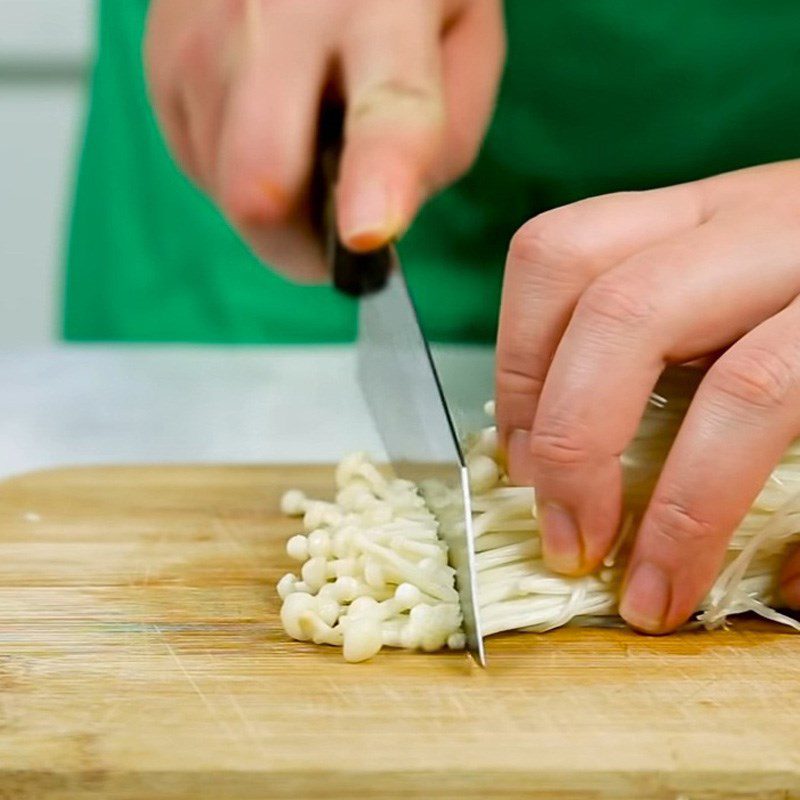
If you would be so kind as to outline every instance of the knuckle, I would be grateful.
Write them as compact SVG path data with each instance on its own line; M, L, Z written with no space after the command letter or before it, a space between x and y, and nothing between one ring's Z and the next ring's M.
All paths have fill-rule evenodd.
M588 259L589 254L575 243L576 212L572 207L567 206L542 213L522 225L513 236L509 248L509 261L521 265L524 269L566 271L574 271L581 268Z
M496 389L498 395L509 396L524 396L533 398L538 397L541 392L544 382L544 378L528 370L522 370L509 366L503 366L498 369L496 377Z
M543 425L534 427L531 438L531 454L535 463L543 468L554 467L567 467L587 463L591 458L591 449L589 443L576 425L566 422L550 421Z
M686 504L670 498L654 499L651 508L654 543L656 547L667 547L671 549L685 549L689 547L696 549L702 549L714 539L716 530L713 525L696 511Z
M579 301L576 313L588 317L592 323L609 325L614 328L639 328L651 322L656 312L656 308L651 291L639 281L627 276L623 279L612 273L607 273L599 278L588 288Z
M712 368L707 379L709 391L737 404L746 407L764 410L769 410L781 407L797 395L800 384L800 365L794 364L780 353L764 349L750 349L722 359Z
M373 119L382 119L390 115L393 120L400 120L415 127L423 126L439 131L443 129L445 121L444 110L440 94L435 88L404 80L399 77L393 77L372 84L362 90L349 104L347 125L358 125Z
M508 395L512 394L519 395L538 396L542 390L547 369L547 361L542 357L533 353L525 353L501 351L498 355L498 361L496 375L496 387L498 394Z
M233 226L240 229L244 229L256 225L266 225L274 221L274 213L265 196L261 196L243 181L236 180L227 184L220 192L219 203L226 216Z

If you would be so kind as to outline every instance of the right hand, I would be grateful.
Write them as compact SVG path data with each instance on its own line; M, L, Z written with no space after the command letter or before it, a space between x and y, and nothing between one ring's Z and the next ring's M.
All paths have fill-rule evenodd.
M337 190L338 226L343 244L356 251L373 250L403 233L426 198L458 177L473 163L490 118L504 58L504 35L501 0L151 0L145 48L146 70L155 111L174 157L197 185L211 196L258 257L294 280L314 282L328 279L320 246L308 215L308 186L314 163L317 119L321 98L333 90L346 107L345 142Z

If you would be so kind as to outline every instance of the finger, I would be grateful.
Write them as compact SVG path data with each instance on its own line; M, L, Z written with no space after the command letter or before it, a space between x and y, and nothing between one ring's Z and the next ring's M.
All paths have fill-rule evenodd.
M219 203L229 218L238 229L281 224L290 217L300 202L311 172L318 108L327 70L330 47L320 31L322 26L308 24L304 17L314 12L314 4L274 4L267 15L265 3L247 3L241 38L236 44L240 55L234 67L220 140L217 173Z
M581 297L548 372L527 449L510 453L530 470L541 507L545 552L552 567L568 573L591 570L609 550L618 526L622 488L619 456L633 438L650 393L665 363L681 363L727 346L779 310L800 291L800 271L796 269L800 231L787 231L780 221L768 222L763 217L725 218L718 216L703 225L636 254L594 281Z
M516 438L525 450L542 388L553 356L580 295L593 279L627 257L669 236L696 226L702 220L702 211L693 185L687 185L652 191L620 193L585 200L538 216L521 228L512 241L506 263L497 346L496 413L502 441L507 441L512 431L520 431ZM517 459L511 457L512 480L523 483L530 479Z
M264 264L269 265L295 282L303 284L315 284L328 283L330 279L328 274L323 246L305 214L298 214L283 224L275 226L266 226L259 224L246 224L239 228L240 233L250 248Z
M205 45L201 43L185 54L179 96L185 119L185 131L191 151L197 183L208 193L215 193L217 182L216 170L227 88L227 82L217 62L217 56L210 50L217 47L216 43Z
M796 547L792 552L786 562L782 571L780 587L781 595L789 607L800 610L800 547Z
M155 56L148 53L146 63L148 83L148 92L151 104L156 112L156 118L167 148L177 163L196 184L201 180L199 164L194 152L188 130L187 112L181 87L173 70L157 67L158 62Z
M445 105L445 145L440 159L434 166L431 179L436 189L447 185L467 171L476 158L495 105L496 95L505 58L506 46L502 4L497 0L474 0L467 4L465 11L448 26L442 45L442 65Z
M207 17L212 7L206 7L206 17L194 20L194 24L177 43L172 32L182 28L189 8L187 4L171 0L171 2L152 2L148 11L147 26L144 44L144 62L148 92L161 130L169 150L179 165L197 185L206 184L202 154L198 149L194 134L194 108L190 108L193 99L187 96L187 82L204 83L208 86L217 85L216 67L219 46L216 31L220 26L209 25Z
M337 194L340 234L345 244L357 251L375 249L400 234L407 226L427 192L428 179L442 147L445 117L440 46L441 20L438 5L427 0L373 0L370 14L354 15L349 21L349 31L343 44L342 63L346 103L345 142Z
M800 321L800 301L796 301L744 337L713 366L700 386L670 453L642 523L630 561L620 613L632 626L650 633L668 632L686 621L706 595L720 571L731 534L744 517L782 454L800 429L800 347L796 335Z

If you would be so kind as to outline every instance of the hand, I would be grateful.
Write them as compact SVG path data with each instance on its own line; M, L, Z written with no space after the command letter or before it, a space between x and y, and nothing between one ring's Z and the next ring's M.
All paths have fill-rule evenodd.
M258 256L292 278L305 281L326 280L321 249L309 223L307 189L313 165L316 124L321 99L332 90L346 102L345 142L338 192L338 224L343 242L355 251L375 249L403 232L425 198L463 173L473 162L490 117L504 56L504 32L500 0L158 0L153 0L149 14L144 58L154 106L170 148L181 166L215 201Z
M507 262L498 345L497 413L513 481L535 485L547 562L560 573L581 574L593 570L609 550L619 529L622 485L619 456L632 439L656 381L665 366L720 354L702 381L667 460L639 530L628 567L619 613L634 627L653 634L671 631L688 619L718 576L729 538L791 440L800 430L800 160L758 167L664 189L602 196L550 211L528 222L513 238ZM800 553L787 566L782 580L786 600L800 606Z

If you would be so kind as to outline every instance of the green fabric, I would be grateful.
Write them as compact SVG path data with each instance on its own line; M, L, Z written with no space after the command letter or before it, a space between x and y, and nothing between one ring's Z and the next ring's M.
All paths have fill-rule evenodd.
M800 111L796 72L800 4L795 0L566 0L508 0L509 60L497 112L480 160L468 177L430 203L400 246L426 329L439 340L492 340L495 331L503 259L508 240L518 225L537 212L584 197L610 191L661 186L743 166L798 156ZM85 340L252 342L342 341L354 336L354 306L328 288L295 287L258 264L207 201L182 178L166 153L146 100L139 53L147 0L101 0L99 50L74 209L67 266L64 332L67 338Z

